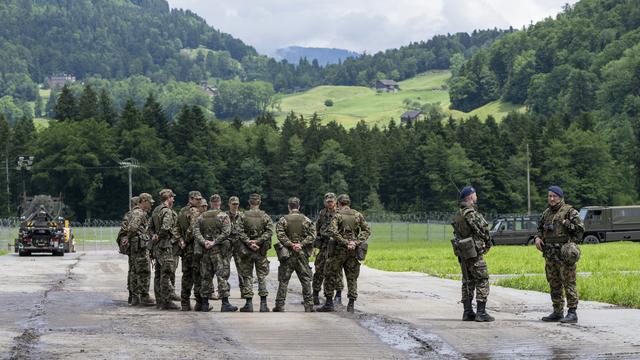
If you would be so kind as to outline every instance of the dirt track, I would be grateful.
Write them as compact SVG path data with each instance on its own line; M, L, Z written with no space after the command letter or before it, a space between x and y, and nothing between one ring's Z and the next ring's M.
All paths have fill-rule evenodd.
M363 268L356 315L341 311L333 314L303 313L299 286L293 278L285 313L218 313L218 301L214 313L163 312L152 308L131 308L126 303L126 258L111 251L88 251L63 257L39 256L23 258L11 254L0 258L0 273L5 274L0 294L3 310L0 314L0 358L68 359L175 358L411 358L446 359L452 358L493 359L533 358L550 359L599 358L640 359L640 311L591 302L581 302L579 310L580 323L576 325L545 324L537 320L550 309L548 294L493 287L488 308L498 320L490 324L460 322L461 305L456 303L460 293L458 281L435 278L416 273L392 273ZM277 261L271 261L270 292L275 294ZM232 282L232 304L241 305L237 284ZM268 300L273 307L273 296Z

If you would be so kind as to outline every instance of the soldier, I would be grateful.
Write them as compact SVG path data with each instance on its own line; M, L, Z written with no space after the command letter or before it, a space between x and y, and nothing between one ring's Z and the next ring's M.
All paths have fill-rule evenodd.
M539 221L538 230L535 240L536 248L544 254L546 277L550 287L550 293L553 306L553 313L543 317L542 321L550 322L577 323L578 319L576 310L578 305L578 294L576 286L576 264L580 257L580 251L576 243L584 231L584 224L578 213L572 206L565 203L563 190L558 186L553 185L548 188L548 202L549 206L543 213ZM564 317L564 295L566 295L568 313Z
M243 285L241 273L242 266L241 264L242 260L239 253L243 250L244 244L248 239L244 230L244 214L238 210L239 208L239 198L235 196L231 196L228 203L229 207L229 211L228 213L231 223L231 231L230 238L232 254L238 277L240 290L242 292ZM252 312L253 310L252 303L248 302L239 310L242 312ZM229 261L225 266L230 267Z
M223 251L229 251L230 247L229 238L231 227L229 216L220 210L221 204L221 197L217 194L213 194L210 199L211 210L204 212L198 219L193 229L195 239L203 249L203 253L201 263L201 286L200 295L202 303L202 311L206 312L211 310L209 303L209 297L212 292L212 281L214 276L219 272L225 272L223 256ZM228 274L221 274L218 284L218 291L222 299L221 312L237 311L237 307L230 304L228 300L229 294L229 284L223 279L228 278Z
M133 262L134 258L130 251L130 245L127 236L127 231L128 225L130 221L133 210L138 207L139 201L139 196L135 196L130 199L130 203L131 209L123 217L120 230L119 230L116 241L118 245L120 253L128 256L128 265L127 284L127 288L129 293L128 300L128 304L132 303L135 285L132 283L133 279L133 272L134 266Z
M462 321L491 322L495 319L486 312L486 304L490 289L487 265L482 256L487 253L492 245L488 228L488 224L484 218L477 210L477 195L474 187L468 186L463 188L460 194L461 203L452 223L455 237L452 241L454 250L462 269L462 300L464 308ZM473 313L472 302L475 293L478 313Z
M153 247L154 257L156 261L154 281L154 289L156 292L156 301L159 308L166 310L174 310L181 309L172 301L175 294L171 282L171 277L175 272L175 265L174 245L183 241L178 233L177 220L177 214L172 210L175 195L171 189L162 189L159 194L162 203L155 208L152 214L152 227L154 235L153 239L154 243Z
M189 194L189 201L187 205L180 210L177 223L180 236L182 240L179 244L181 249L182 267L181 296L181 311L191 311L191 306L190 301L192 289L196 280L196 271L199 275L199 267L194 266L194 241L192 229L194 224L201 213L202 196L199 191L191 191ZM200 294L195 291L196 304L200 304Z
M313 282L312 284L314 305L320 305L319 299L319 295L325 276L325 267L327 256L327 248L330 237L327 231L328 227L336 212L336 195L331 192L324 194L324 202L325 208L321 210L315 225L316 231L316 240L313 246L319 250L315 258L314 267L315 271L313 277ZM337 284L336 294L333 302L337 304L342 304L341 299L341 293L344 287L341 269L340 276L340 280Z
M284 307L288 288L288 284L292 274L295 271L301 284L304 301L305 312L314 312L311 288L311 283L312 275L309 266L309 253L312 249L315 238L313 224L311 220L299 212L300 201L297 197L293 197L288 200L289 214L280 218L276 225L276 235L279 242L276 246L280 263L278 270L278 276L279 284L274 312L284 312Z
M154 301L149 296L151 262L149 253L150 241L150 237L148 231L149 221L148 212L150 211L154 201L151 195L147 193L141 193L139 196L139 206L132 210L130 221L127 228L127 237L130 248L130 253L133 258L133 263L132 284L134 285L133 296L131 306L141 305L150 306L154 305Z
M201 286L202 282L201 271L201 265L203 250L203 248L200 244L195 238L194 231L194 227L197 226L197 220L202 214L208 210L208 204L207 200L203 198L198 209L199 213L192 225L192 236L194 237L193 242L194 255L193 256L193 288L194 296L196 299L196 303L194 307L194 311L202 311ZM213 284L210 286L213 287Z
M365 259L367 246L366 242L370 235L370 229L362 214L355 210L350 208L350 199L347 194L343 194L338 197L339 208L333 218L327 230L330 240L327 250L327 263L325 267L325 304L318 310L325 312L334 311L333 294L338 287L338 283L341 279L341 272L343 268L347 281L349 303L347 307L348 312L354 312L354 304L357 299L357 281L360 270L360 262Z
M254 267L258 282L258 294L261 300L260 305L260 312L268 312L269 310L267 303L268 290L266 284L266 278L269 272L269 262L267 258L267 251L271 247L273 230L273 224L270 216L260 209L261 199L261 195L255 193L250 195L249 200L250 209L244 213L243 221L245 236L242 241L243 243L239 250L241 255L240 259L240 272L242 279L241 295L246 301L243 312L250 312L253 308L252 302L253 294L253 275Z

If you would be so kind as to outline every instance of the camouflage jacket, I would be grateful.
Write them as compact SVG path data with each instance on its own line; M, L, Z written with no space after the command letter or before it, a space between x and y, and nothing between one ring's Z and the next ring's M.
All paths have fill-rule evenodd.
M295 209L287 215L281 217L276 224L276 236L279 242L288 249L291 249L294 243L302 244L303 248L308 250L313 244L315 239L313 222L307 217Z
M187 246L188 247L192 247L194 242L193 229L193 225L197 220L200 213L197 206L193 206L189 204L189 205L183 207L178 215L177 225L180 236Z
M367 241L371 233L369 225L366 222L363 215L356 210L346 207L347 208L338 209L335 214L326 230L330 238L334 239L337 243L345 246L348 245L349 241L355 241L356 246Z
M258 209L250 209L243 214L243 222L246 238L241 240L248 246L250 240L257 240L257 244L261 246L265 242L271 242L273 231L273 223L270 216L263 211Z
M205 252L207 251L218 252L229 247L229 236L231 232L231 223L228 215L224 212L218 209L211 209L200 215L193 227L193 232L195 240L202 248ZM215 242L213 248L209 249L205 249L205 240L211 241Z
M129 223L127 227L127 237L132 247L141 246L141 241L149 241L149 217L146 211L138 207L132 210Z
M476 247L480 247L484 250L491 247L491 237L489 232L488 223L482 215L478 212L475 204L465 202L461 202L458 210L454 218L452 225L454 229L454 235L459 239L471 237L476 241Z
M132 214L135 209L139 208L139 206L134 206L131 210L125 213L122 220L120 229L117 235L116 243L120 246L121 243L123 238L127 237L127 233L129 224L131 220Z
M234 215L230 211L228 214L231 224L231 229L229 237L232 247L236 250L240 246L248 241L248 237L245 232L244 225L244 212L239 212Z
M316 247L323 248L327 246L328 242L331 237L329 232L329 228L330 224L336 213L335 209L331 211L325 208L320 211L317 220L315 224L316 235L319 241L316 243Z
M544 211L539 220L538 227L538 236L542 239L545 244L543 250L543 257L553 259L560 261L560 249L563 242L577 242L584 230L584 225L582 220L579 216L579 212L570 205L562 202L553 207L549 207ZM563 224L563 220L568 220L568 224Z
M151 218L151 233L157 235L158 239L154 246L158 246L160 248L170 248L181 239L177 225L177 213L164 204L160 204L153 210Z

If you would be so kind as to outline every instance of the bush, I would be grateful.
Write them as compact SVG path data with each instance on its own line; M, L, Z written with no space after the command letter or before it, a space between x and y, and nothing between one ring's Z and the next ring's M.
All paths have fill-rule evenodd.
M324 101L324 105L328 107L334 106L333 105L333 101L330 99L328 99Z

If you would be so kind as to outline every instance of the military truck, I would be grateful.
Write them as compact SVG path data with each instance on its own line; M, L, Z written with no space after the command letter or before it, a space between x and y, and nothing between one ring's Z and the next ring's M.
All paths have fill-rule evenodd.
M24 196L21 206L21 221L18 236L14 244L14 251L21 256L25 256L34 253L51 253L58 256L63 256L65 252L75 252L75 241L68 222L63 215L65 207L62 201L61 197L52 197L48 195L37 195L33 197L28 197Z
M588 206L580 209L579 214L584 223L585 229L583 237L583 243L592 244L596 244L601 242L622 241L640 241L640 206Z
M490 230L492 241L494 245L530 245L534 243L534 239L537 232L538 221L539 215L532 215L530 216L519 216L503 217L495 219Z

